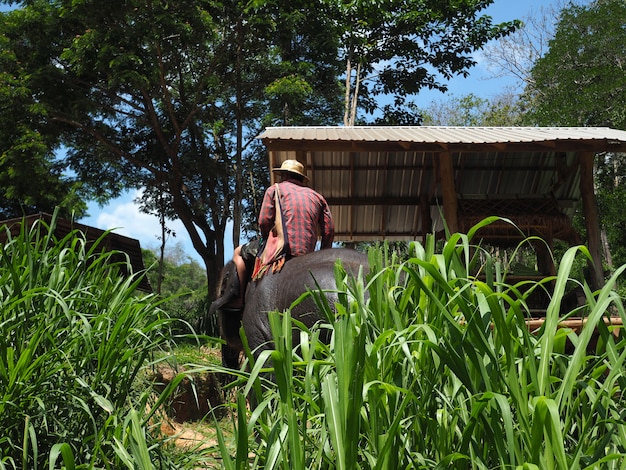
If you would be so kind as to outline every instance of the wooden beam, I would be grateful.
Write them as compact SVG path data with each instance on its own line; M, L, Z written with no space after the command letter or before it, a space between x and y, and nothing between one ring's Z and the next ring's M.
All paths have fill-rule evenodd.
M446 152L438 154L437 158L439 162L438 168L439 174L439 179L441 184L444 214L444 218L450 233L458 232L459 228L458 219L458 203L455 183L453 162L451 153Z
M583 152L579 155L580 173L580 188L586 225L587 237L587 245L592 257L590 265L592 276L590 282L593 289L599 289L604 283L604 277L602 263L602 256L600 230L600 225L594 190L593 174L594 154L590 152Z
M387 205L406 206L412 206L420 204L421 200L420 197L410 196L412 197L387 197L383 196L377 197L339 197L327 196L326 199L329 205L336 206L383 206Z

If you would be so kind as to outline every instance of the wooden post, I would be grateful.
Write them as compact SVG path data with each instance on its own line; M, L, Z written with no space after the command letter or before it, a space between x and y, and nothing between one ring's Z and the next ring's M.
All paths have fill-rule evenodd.
M587 237L587 246L592 257L592 262L589 263L591 272L591 277L590 281L592 289L599 289L604 283L604 276L603 271L600 229L600 225L597 207L595 197L593 175L593 166L595 154L591 152L584 152L579 154L580 176L580 188L586 225Z
M425 245L428 234L432 232L432 220L430 210L430 203L429 198L427 193L421 193L420 196L420 205L421 227L422 241Z
M444 217L450 233L458 232L459 228L458 221L458 203L455 185L454 171L451 152L443 152L438 155L439 165L439 175L442 187L443 206L444 212Z
M278 161L279 157L278 152L270 150L267 152L269 153L270 171L270 186L274 184L276 181L275 175L273 171L272 170L280 166L281 162Z

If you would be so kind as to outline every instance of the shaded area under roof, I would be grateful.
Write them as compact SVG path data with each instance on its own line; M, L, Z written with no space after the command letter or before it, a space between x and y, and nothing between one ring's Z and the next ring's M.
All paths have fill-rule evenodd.
M84 234L85 238L88 242L93 242L104 236L100 244L102 250L115 251L126 254L129 258L133 274L142 273L145 269L142 256L140 244L138 240L117 234L113 232L108 232L105 236L105 231L94 227L78 223L72 220L60 218L56 218L55 224L54 235L57 239L61 239L73 231L77 230ZM35 221L40 220L44 221L46 225L50 226L53 216L47 213L40 213L20 218L8 219L0 222L0 226L9 228L12 237L18 236L23 221L26 221L27 227L31 227ZM137 288L145 292L152 292L152 288L146 276L144 276ZM0 232L0 244L5 244L7 237L6 231L3 228ZM113 258L115 262L126 262L122 255ZM124 275L129 275L129 272L123 272Z
M581 200L586 210L594 210L592 171L594 157L604 152L626 152L626 132L608 128L570 127L474 127L377 126L373 127L269 127L259 137L268 149L270 170L280 166L283 160L293 158L304 164L312 186L327 198L334 216L337 241L409 240L422 238L429 233L443 233L444 221L452 231L466 231L485 217L493 215L512 219L526 235L537 235L549 241L556 238L578 243L578 236L571 225L571 219ZM522 236L509 224L494 224L479 233L497 244L515 243ZM588 224L599 227L596 214L586 213Z

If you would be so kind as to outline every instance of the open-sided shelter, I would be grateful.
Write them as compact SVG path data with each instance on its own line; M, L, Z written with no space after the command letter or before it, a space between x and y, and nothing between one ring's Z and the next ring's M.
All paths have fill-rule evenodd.
M571 223L572 216L581 201L586 223L586 243L594 258L592 284L602 284L600 231L593 186L593 162L608 152L626 152L626 132L609 128L515 127L369 127L269 127L259 136L269 152L269 169L278 168L284 159L296 159L305 165L311 186L326 197L334 217L337 241L413 240L422 238L429 233L443 233L444 222L451 232L465 231L487 216L498 216L510 219L527 236L536 235L550 243L556 238L578 243L578 236ZM496 245L515 243L523 236L509 223L496 223L480 232L480 237Z

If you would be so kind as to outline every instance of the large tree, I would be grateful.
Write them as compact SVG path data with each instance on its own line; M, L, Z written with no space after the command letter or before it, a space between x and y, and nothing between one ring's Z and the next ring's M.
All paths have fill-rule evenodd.
M562 11L554 37L549 43L549 51L536 62L531 72L532 79L526 89L527 115L528 124L536 125L583 126L606 126L626 130L626 34L626 4L621 0L598 0L585 5L572 5ZM623 154L608 154L595 160L596 189L601 223L610 251L605 251L606 261L614 261L619 264L626 263L626 252L623 248L626 244L626 220L623 209L623 203L626 199L624 183L626 176L626 160Z
M626 52L623 47L626 42L626 3L616 0L599 0L584 6L572 6L563 10L554 37L549 43L549 51L536 61L532 69L532 81L526 92L538 101L530 108L528 116L533 122L546 125L573 125L590 126L607 125L615 128L626 129Z
M532 85L533 81L532 70L537 60L543 56L549 49L549 42L553 39L556 27L560 18L561 11L572 5L583 5L589 3L589 0L552 0L549 4L541 6L537 9L532 9L522 20L521 26L514 32L487 45L482 54L486 67L491 73L493 78L509 77L515 79L510 87L511 91L521 92L526 85Z
M466 0L446 5L430 0L367 2L337 2L333 0L261 0L253 1L163 0L57 1L30 0L16 3L19 8L3 15L0 26L2 54L16 72L1 77L0 92L2 99L14 103L16 86L21 90L24 126L14 131L22 136L27 130L44 148L65 149L63 163L77 175L86 190L101 202L129 187L145 187L145 208L182 221L195 248L206 264L211 292L222 261L226 220L234 219L236 245L243 213L256 214L255 201L267 182L267 172L250 166L252 162L265 161L253 139L264 125L313 124L335 124L341 121L346 61L359 64L364 75L376 71L368 87L359 91L361 109L371 110L378 94L396 94L399 99L424 87L442 87L428 70L428 64L445 77L466 72L473 63L470 53L490 39L512 30L513 24L492 25L490 18L476 14L493 1ZM373 42L360 39L365 33Z
M519 25L518 21L494 24L489 16L479 14L494 0L463 0L452 2L444 2L436 0L355 0L347 2L337 2L338 7L337 16L342 19L345 28L342 33L342 57L346 65L345 87L344 125L354 125L358 120L357 110L362 109L370 113L380 110L380 98L385 96L390 103L383 107L383 121L393 122L401 109L411 110L412 104L408 99L424 88L447 91L447 80L456 75L467 76L472 66L476 64L474 53L491 40L509 35Z
M21 78L25 71L7 44L7 38L0 37L0 80L4 87L0 95L0 220L4 220L42 212L51 213L58 207L62 216L68 217L73 214L78 217L84 215L86 211L85 195L81 189L81 185L75 178L64 173L65 165L56 159L54 150L59 144L57 137L53 135L43 136L32 124L31 117L37 104L32 102L29 89L23 85Z
M208 273L217 273L223 261L224 231L227 220L233 216L233 200L240 189L244 150L263 122L280 103L294 115L307 115L293 102L306 99L299 89L308 89L308 96L329 98L331 105L320 104L318 116L328 115L335 95L339 113L339 84L325 48L311 49L327 28L318 21L298 15L298 2L275 3L226 1L221 3L193 0L170 2L145 0L127 1L24 1L21 7L2 16L3 55L12 57L16 75L3 77L0 85L3 98L9 102L19 85L29 125L15 131L29 132L43 146L64 146L66 167L72 170L96 199L105 200L127 187L145 186L146 205L160 210L165 206L168 216L181 219L197 252L203 257ZM314 68L312 54L327 67ZM325 37L330 49L334 57L337 48Z

